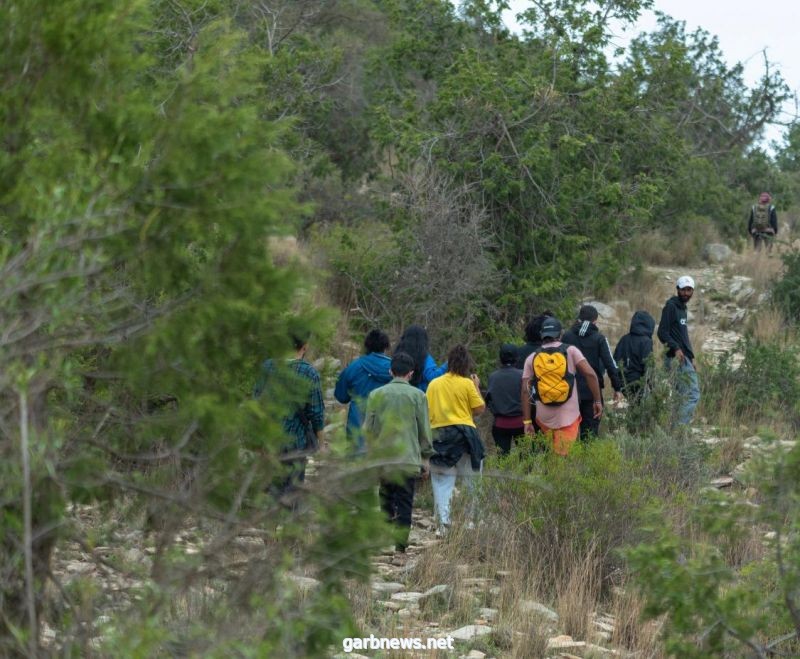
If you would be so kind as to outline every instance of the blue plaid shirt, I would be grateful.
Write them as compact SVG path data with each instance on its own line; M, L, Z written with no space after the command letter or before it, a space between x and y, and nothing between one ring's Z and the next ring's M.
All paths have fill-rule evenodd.
M320 379L319 375L312 365L301 359L291 359L286 362L287 368L297 376L294 382L281 381L281 374L276 372L275 365L273 359L267 359L262 366L262 371L254 390L254 397L259 398L272 381L276 386L292 387L301 392L290 404L296 411L283 417L283 426L285 433L294 439L294 444L287 447L287 450L302 450L308 447L308 440L307 433L319 431L324 427L324 406ZM297 389L298 381L306 381L301 389Z

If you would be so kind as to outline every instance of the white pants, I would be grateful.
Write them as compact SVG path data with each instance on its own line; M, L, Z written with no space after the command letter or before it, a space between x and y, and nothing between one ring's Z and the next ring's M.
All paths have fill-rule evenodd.
M452 467L446 467L431 465L431 479L434 501L434 511L439 524L446 526L450 524L450 505L457 477L459 475L466 484L468 498L468 519L474 515L476 480L482 473L482 462L480 471L476 472L472 470L470 454L464 453L456 465Z

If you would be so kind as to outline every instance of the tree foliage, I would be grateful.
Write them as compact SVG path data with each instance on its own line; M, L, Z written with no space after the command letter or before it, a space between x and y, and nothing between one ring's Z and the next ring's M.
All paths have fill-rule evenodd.
M366 524L375 539L370 507L354 522L350 507L370 493L368 478L353 486L346 473L308 496L309 505L298 512L287 511L265 488L281 474L280 401L245 403L261 356L283 354L296 318L313 327L322 317L310 310L308 282L296 266L277 266L269 251L270 239L293 231L304 209L291 185L297 169L284 148L290 124L263 117L264 73L269 61L222 12L200 18L200 8L144 2L44 3L20 0L0 8L4 102L0 115L4 137L0 167L2 342L2 435L0 599L3 654L36 654L42 616L57 629L64 652L87 651L86 643L102 631L90 613L112 594L87 583L62 584L50 567L56 543L77 545L90 555L96 546L112 544L116 526L143 523L155 547L152 560L122 569L131 578L150 565L148 585L129 585L110 644L148 654L169 644L195 652L214 647L217 654L248 639L264 652L316 652L348 624L339 592L344 553L348 572L366 574ZM296 562L287 551L299 533L308 538L302 555L320 555L323 546L330 562L317 564L322 585L299 609L283 600L294 598L282 575ZM273 549L238 571L222 562L241 529L255 527ZM188 596L198 580L210 591L204 615L193 619L178 614L168 603ZM97 536L85 538L65 513L76 505L100 501ZM178 541L188 524L211 538L197 557L180 552ZM234 614L253 622L216 636ZM44 599L50 582L62 589L60 597ZM281 537L275 540L276 524L285 519Z

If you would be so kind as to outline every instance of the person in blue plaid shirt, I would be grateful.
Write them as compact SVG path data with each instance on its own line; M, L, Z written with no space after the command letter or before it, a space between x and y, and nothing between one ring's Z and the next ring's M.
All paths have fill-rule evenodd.
M322 430L324 426L324 405L319 374L313 366L304 359L308 346L308 335L298 333L291 338L295 349L295 355L285 362L286 369L276 366L274 359L267 359L262 366L262 371L254 390L254 397L258 399L268 387L276 386L276 392L285 397L288 393L288 408L293 411L282 419L283 430L290 440L283 448L284 453L304 453L318 449L322 439ZM296 484L304 480L307 457L301 454L283 461L289 466L289 473L278 488L280 496L294 489Z

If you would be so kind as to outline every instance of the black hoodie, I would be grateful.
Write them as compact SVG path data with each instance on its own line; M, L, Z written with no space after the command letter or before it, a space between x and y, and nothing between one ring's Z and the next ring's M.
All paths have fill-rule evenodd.
M600 332L595 324L589 321L578 321L563 335L561 342L578 347L597 375L601 390L604 384L604 372L608 372L614 391L620 391L622 384L619 370L610 350L606 337ZM593 396L584 377L578 372L577 377L580 400L592 400Z
M659 340L668 347L667 357L674 357L677 349L681 349L689 360L694 361L694 355L691 345L688 332L688 320L687 307L677 295L667 300L661 314L657 335Z
M652 336L655 328L655 320L647 311L636 311L632 318L629 332L620 339L614 351L614 356L623 372L625 384L630 384L642 378L646 369L646 363L653 350Z

